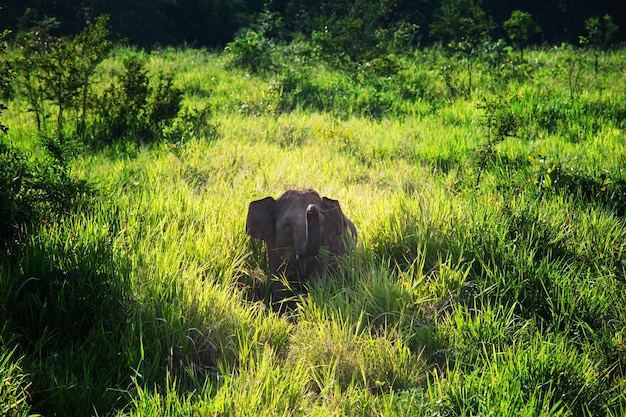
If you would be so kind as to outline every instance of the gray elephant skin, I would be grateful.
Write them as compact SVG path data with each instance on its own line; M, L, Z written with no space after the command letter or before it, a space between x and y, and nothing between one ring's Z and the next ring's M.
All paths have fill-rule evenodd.
M356 242L357 232L355 226L343 213L338 201L326 197L322 197L315 190L307 189L303 190L287 190L277 199L268 197L249 203L245 232L253 238L265 241L270 271L276 277L286 279L292 288L302 290L303 284L320 277L333 266L337 257L344 254L350 237ZM273 302L279 302L291 293L280 280L273 280L271 287Z

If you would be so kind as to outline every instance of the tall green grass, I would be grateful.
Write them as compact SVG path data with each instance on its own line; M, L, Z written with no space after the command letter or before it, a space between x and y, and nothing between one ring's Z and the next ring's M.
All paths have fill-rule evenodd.
M161 144L115 144L99 151L86 151L70 163L69 173L92 184L98 192L71 214L55 216L39 224L16 246L2 252L0 277L2 393L21 406L18 414L69 415L511 415L621 415L626 407L624 275L625 245L623 178L623 95L622 52L604 54L602 72L572 90L560 61L569 50L530 51L523 71L512 67L500 79L490 63L476 64L473 95L459 94L465 81L462 67L451 66L452 79L441 72L449 59L435 49L399 59L400 71L381 79L373 72L346 75L311 61L292 65L286 59L275 73L250 74L231 66L227 56L191 50L147 53L148 66L172 72L185 93L184 110L190 118L180 120ZM340 262L341 272L326 278L296 299L297 308L284 317L272 312L267 302L270 280L262 246L245 235L245 214L249 202L291 187L309 187L338 200L359 231L358 242ZM496 93L512 96L510 110L521 122L520 134L495 144L476 184L487 134L480 102ZM35 153L39 146L28 133L33 127L16 100L8 110L9 141ZM101 67L102 77L118 66L127 51L121 50Z
M8 350L5 346L5 341L2 340L4 346L0 350L0 376L2 383L0 390L0 410L3 415L18 416L25 416L29 415L30 407L28 400L27 390L30 384L27 376L21 368L20 365L21 358L15 358L15 348Z

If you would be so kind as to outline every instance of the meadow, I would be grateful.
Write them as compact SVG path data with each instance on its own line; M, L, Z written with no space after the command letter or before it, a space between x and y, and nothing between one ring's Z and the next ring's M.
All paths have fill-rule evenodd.
M246 67L246 57L191 49L145 52L119 48L98 69L98 79L108 80L127 55L140 55L149 71L166 71L183 93L182 110L157 142L116 141L75 151L67 166L69 176L90 185L69 210L48 216L23 229L13 243L2 248L0 280L0 415L232 416L621 416L626 414L626 232L624 216L626 212L626 49L602 52L595 72L592 57L567 46L524 51L524 59L507 50L486 54L469 69L462 58L450 58L437 48L382 58L349 71L325 64L303 45L294 44L268 53L261 69ZM269 307L269 276L263 247L244 233L248 202L292 188L309 188L338 201L359 232L358 242L341 261L341 269L300 296L295 311L280 316ZM9 129L3 140L22 150L35 165L48 166L28 103L15 96L2 116Z

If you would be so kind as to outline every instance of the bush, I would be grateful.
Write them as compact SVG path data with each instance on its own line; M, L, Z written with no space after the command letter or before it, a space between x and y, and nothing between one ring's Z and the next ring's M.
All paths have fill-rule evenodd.
M69 212L73 210L86 194L93 192L87 182L71 178L65 166L58 159L35 161L31 161L20 151L0 142L0 245L7 245L13 243L19 243L27 238L28 230L39 222L46 221Z
M3 143L0 143L0 241L5 244L11 241L17 234L19 229L19 225L32 218L32 207L25 201L23 189L23 180L31 174L26 159L22 153L10 147Z
M274 45L269 40L265 38L264 33L259 31L245 30L236 39L228 43L226 50L233 58L233 65L256 73L269 69L272 62L270 55L270 51Z
M173 85L173 76L160 73L152 83L143 61L137 56L131 56L124 60L124 70L103 94L98 99L98 111L96 126L96 137L98 141L107 144L122 140L129 140L140 143L151 142L162 138L166 130L170 127L180 110L183 94L181 90Z

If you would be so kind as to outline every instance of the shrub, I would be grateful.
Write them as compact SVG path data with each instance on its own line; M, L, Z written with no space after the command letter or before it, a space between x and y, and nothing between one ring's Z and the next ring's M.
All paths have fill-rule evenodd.
M30 174L29 166L23 154L1 142L0 144L0 241L5 244L11 241L17 234L19 229L19 225L32 218L33 214L31 212L32 208L25 200L23 189L23 182Z
M140 143L145 142L152 142L162 138L177 116L180 109L183 96L182 90L174 86L172 76L160 73L152 83L143 61L137 56L131 56L124 60L124 70L102 95L97 99L99 112L96 124L96 139L103 143L108 144L122 140L129 140Z
M480 148L477 155L478 165L476 184L478 186L480 182L482 173L490 159L494 157L496 153L496 145L504 141L506 138L515 136L519 130L520 118L511 111L511 103L516 97L497 96L493 99L487 99L477 107L485 111L483 125L486 131L486 141Z
M260 31L245 30L231 42L228 43L226 50L232 57L234 66L243 68L256 73L270 68L271 64L270 50L273 46L271 42L265 38L264 33Z
M72 178L62 162L54 157L50 160L30 161L24 153L4 143L0 143L0 244L8 245L17 239L17 244L27 238L28 230L39 222L48 220L72 211L86 195L93 192L90 186L84 181Z

